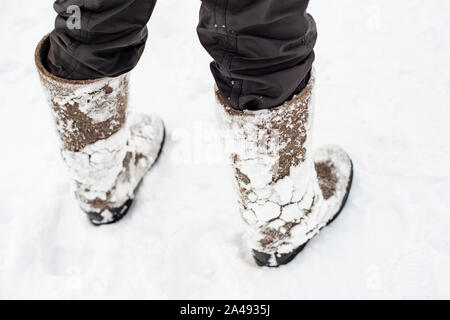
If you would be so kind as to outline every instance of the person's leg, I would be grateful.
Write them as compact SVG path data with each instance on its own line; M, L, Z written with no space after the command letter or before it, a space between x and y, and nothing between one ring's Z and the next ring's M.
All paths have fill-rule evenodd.
M233 147L230 158L235 178L237 195L242 215L247 226L247 238L257 265L275 267L290 262L320 230L333 221L343 208L350 190L353 171L351 158L337 146L326 146L313 153L311 149L311 134L315 77L311 70L314 58L313 49L316 39L316 29L312 17L305 13L308 4L308 0L204 0L198 30L202 43L214 58L211 68L217 84L216 97L225 127L236 142L227 145Z
M113 223L119 220L128 212L139 183L158 157L164 140L164 124L156 115L134 115L128 118L129 72L137 63L142 53L147 35L145 25L153 10L155 0L69 0L56 2L55 7L58 13L55 30L48 36L44 37L37 47L35 57L36 65L52 111L61 143L61 153L74 182L75 195L81 207L93 224L97 225ZM74 23L68 16L80 9L80 29L71 29Z
M55 28L50 37L51 45L48 54L48 67L52 74L67 79L78 80L95 79L105 77L114 77L126 73L134 68L142 55L148 34L146 26L157 0L55 0L54 8L58 14L55 24ZM78 12L80 15L79 26L76 20Z
M240 110L247 109L251 110L269 108L279 105L303 89L306 85L314 58L313 49L317 38L316 27L313 19L306 11L309 0L203 0L200 15L200 22L197 29L201 43L215 60L211 65L211 69L219 89L221 93L233 108Z

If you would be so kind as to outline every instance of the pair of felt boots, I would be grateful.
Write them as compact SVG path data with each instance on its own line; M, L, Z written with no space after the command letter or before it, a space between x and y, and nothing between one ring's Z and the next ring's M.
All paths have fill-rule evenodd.
M291 261L320 230L336 218L346 201L352 181L352 163L348 155L337 146L325 146L314 153L310 151L314 79L313 75L304 90L282 105L271 109L256 111L237 111L228 105L216 90L216 98L223 125L237 143L231 153L231 161L241 213L247 227L246 236L257 264L263 266L278 266ZM165 132L163 122L156 115L142 115L128 116L128 87L129 73L118 77L81 81L67 80L52 75L45 66L50 43L46 36L38 45L35 56L37 68L54 116L61 143L62 156L73 178L76 197L82 209L93 224L98 225L113 223L119 220L128 212L140 182L158 158L164 142Z

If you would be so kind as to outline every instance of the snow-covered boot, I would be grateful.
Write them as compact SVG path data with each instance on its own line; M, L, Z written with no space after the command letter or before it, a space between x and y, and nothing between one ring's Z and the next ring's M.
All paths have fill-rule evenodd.
M313 111L313 91L315 80L313 75L304 90L289 101L280 106L271 109L254 111L238 111L230 107L216 89L216 96L225 126L234 141L231 152L231 156L241 212L247 226L246 237L252 250L256 263L261 266L275 267L290 262L319 231L337 217L346 202L352 182L353 168L351 159L341 148L332 145L323 147L312 154L310 149L311 141L311 127Z
M80 81L62 79L50 73L46 67L47 55L50 44L48 37L44 37L36 49L35 60L42 84L47 94L50 106L56 122L57 131L60 138L62 156L74 181L75 193L82 209L88 216L91 222L96 225L112 223L122 218L127 212L133 200L136 189L149 168L153 165L160 153L164 139L164 124L156 115L128 116L128 93L129 73L117 77Z

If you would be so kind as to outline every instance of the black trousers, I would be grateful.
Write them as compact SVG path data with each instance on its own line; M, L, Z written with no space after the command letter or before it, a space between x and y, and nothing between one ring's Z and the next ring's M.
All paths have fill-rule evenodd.
M279 105L303 89L308 81L314 58L313 51L317 36L316 26L313 19L306 11L309 0L203 0L200 12L200 19L197 31L202 44L214 60L211 64L211 70L221 93L233 108L240 110L247 109L253 110L269 108ZM117 76L133 69L142 55L148 35L148 31L146 25L152 14L157 0L55 0L54 7L57 13L55 28L50 37L51 44L48 56L48 67L53 74L67 79L80 80ZM179 59L184 59L181 52Z

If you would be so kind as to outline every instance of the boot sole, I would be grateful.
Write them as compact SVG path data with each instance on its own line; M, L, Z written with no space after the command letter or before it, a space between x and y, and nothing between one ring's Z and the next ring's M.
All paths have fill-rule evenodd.
M100 216L96 213L87 213L89 220L91 224L97 227L104 225L107 225L115 223L123 219L126 214L128 213L134 202L134 199L128 199L122 206L118 208L108 210L113 214L113 220L105 223L98 223L94 221L99 221ZM152 167L158 162L161 155L162 154L166 139L166 129L164 125L163 132L163 137L159 151L155 160ZM143 178L142 178L136 187L134 192L137 192L141 184L142 184Z
M254 253L253 257L257 265L263 267L263 266L275 268L286 264L290 262L304 249L311 239L306 242L290 253L284 254L283 253L280 257L276 257L277 265L275 266L269 264L270 255L260 252L254 250L253 253ZM353 180L353 163L351 160L351 171L348 184L345 195L340 208L337 213L333 217L333 218L329 220L325 226L320 229L321 230L329 225L336 220L343 210L346 204L352 186Z

